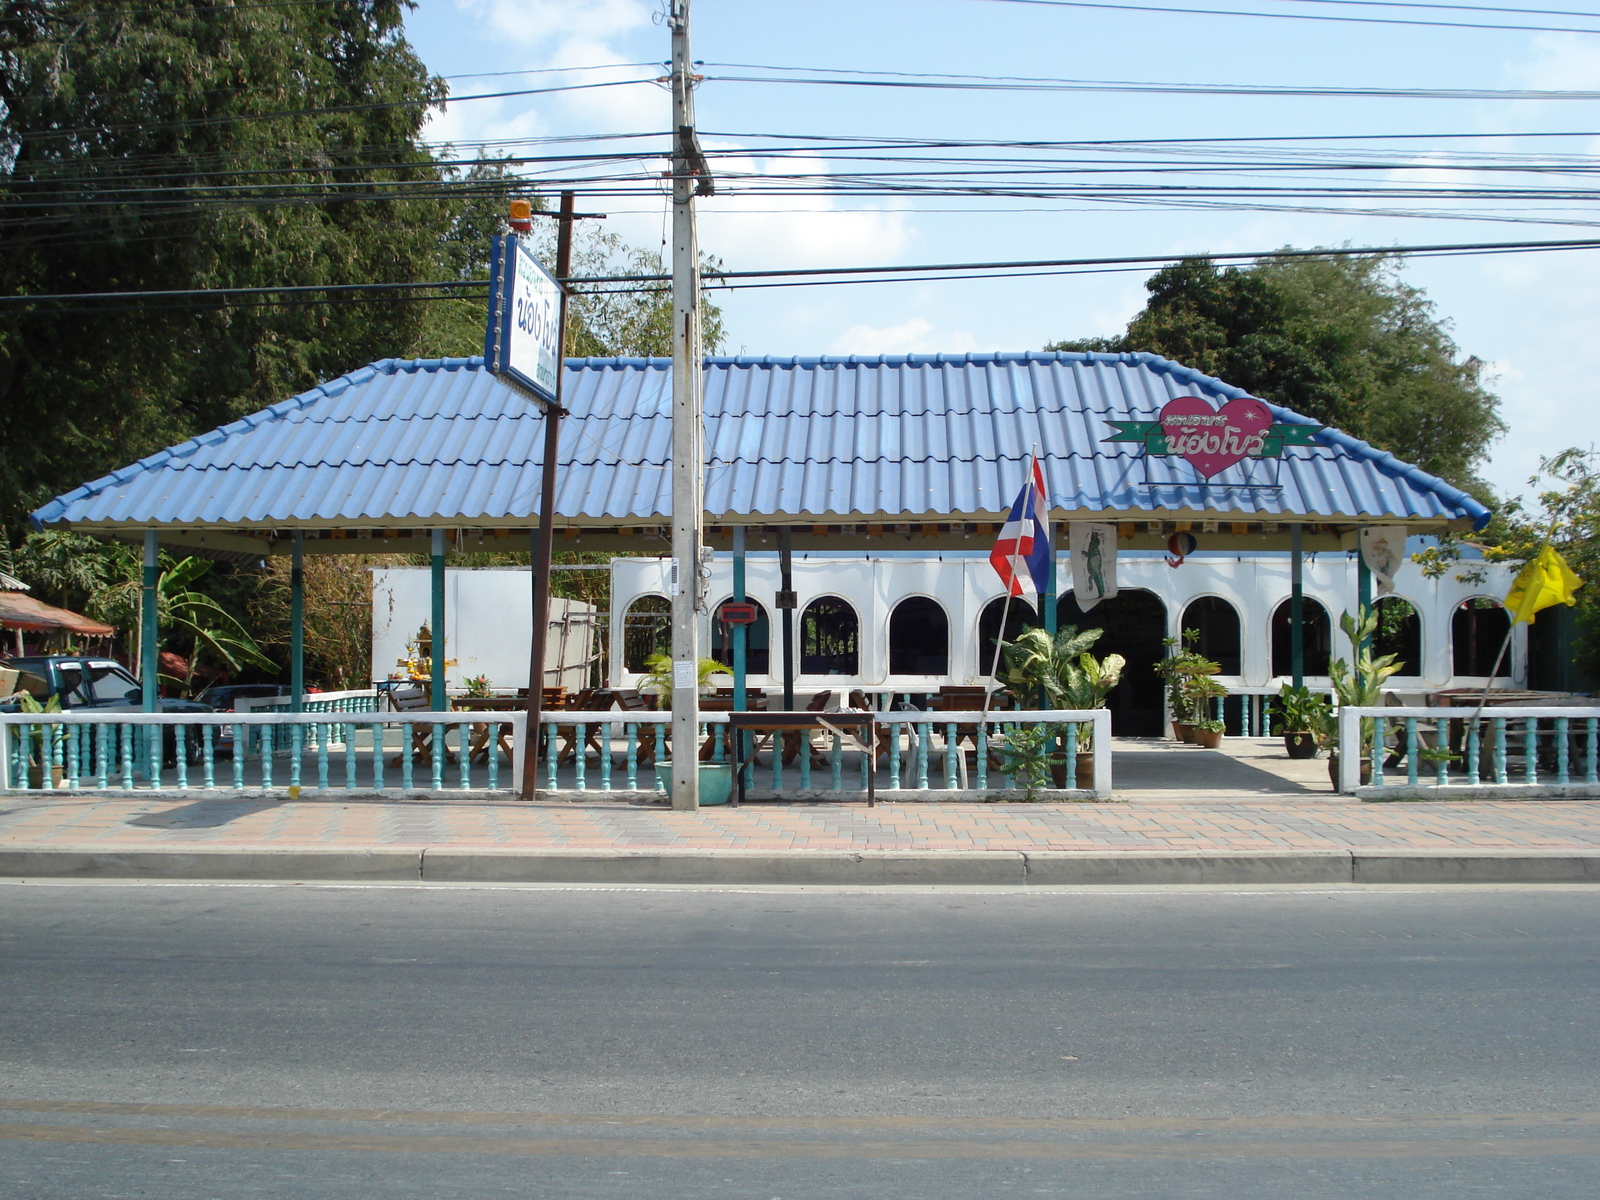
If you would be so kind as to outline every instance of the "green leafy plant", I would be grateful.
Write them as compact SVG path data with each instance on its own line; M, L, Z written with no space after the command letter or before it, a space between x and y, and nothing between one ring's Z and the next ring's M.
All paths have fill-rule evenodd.
M51 695L42 703L30 693L24 691L17 694L19 712L28 715L59 714L62 710L60 695ZM28 749L28 758L30 765L37 766L45 761L44 748L47 728L41 725L25 727ZM60 740L62 732L60 725L48 727L48 736L52 738L52 747Z
M1025 802L1037 801L1039 790L1050 785L1053 769L1066 766L1066 755L1059 749L1065 726L1052 723L1039 723L1032 725L1021 725L1007 731L1002 738L996 739L995 748L999 753L1002 771L1015 778L1025 790Z
M1281 723L1280 733L1315 733L1324 727L1331 716L1331 708L1327 696L1312 691L1303 685L1283 684L1278 695L1278 706Z
M1195 723L1195 728L1200 731L1221 733L1225 731L1225 724L1222 720L1214 719L1200 721Z
M670 708L673 689L673 660L669 655L658 653L650 656L645 660L646 672L638 687L641 694L655 696L658 707ZM711 658L700 658L697 663L697 691L701 696L714 692L716 687L712 677L727 674L728 668L723 664Z
M486 675L481 674L476 677L469 677L463 680L466 690L466 696L471 697L489 697L493 695L493 690L490 680Z
M1120 682L1125 665L1124 657L1115 653L1098 660L1088 650L1105 632L1100 629L1081 630L1069 625L1053 636L1039 628L1024 629L1005 649L1007 668L1003 675L1013 693L1023 700L1042 694L1048 706L1076 710L1103 708L1109 692ZM1086 751L1092 746L1092 725L1082 725L1078 749Z
M1183 640L1167 637L1162 643L1168 648L1169 654L1153 666L1166 685L1168 703L1174 720L1182 724L1190 724L1203 715L1205 702L1210 696L1227 694L1225 689L1214 691L1211 686L1197 682L1220 673L1220 665L1188 648L1188 643L1199 639L1198 630L1185 630Z
M1375 707L1383 703L1383 683L1406 667L1393 653L1374 657L1370 644L1378 625L1378 614L1367 606L1359 606L1355 618L1348 612L1341 613L1339 625L1352 647L1353 667L1342 658L1330 662L1329 677L1341 707ZM1361 743L1363 756L1371 753L1375 727L1372 717L1361 720ZM1317 731L1320 745L1330 748L1337 739L1336 721L1330 716L1323 729Z

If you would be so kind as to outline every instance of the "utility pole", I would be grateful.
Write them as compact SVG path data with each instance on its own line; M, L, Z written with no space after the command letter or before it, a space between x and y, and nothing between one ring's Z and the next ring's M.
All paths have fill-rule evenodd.
M672 678L672 752L671 803L675 809L698 809L698 663L700 658L699 615L705 604L701 570L703 433L698 251L694 206L695 195L712 195L712 182L695 134L692 92L694 83L689 32L689 0L670 0L672 118L674 135L672 165L673 203L672 290L673 305L672 588L671 638Z

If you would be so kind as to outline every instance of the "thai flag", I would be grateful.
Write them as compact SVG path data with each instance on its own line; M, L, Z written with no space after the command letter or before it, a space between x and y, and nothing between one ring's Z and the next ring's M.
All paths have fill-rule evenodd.
M1049 507L1041 466L1036 458L1031 461L1030 475L1013 504L990 556L990 561L1011 596L1047 594L1052 580L1053 562L1048 513Z

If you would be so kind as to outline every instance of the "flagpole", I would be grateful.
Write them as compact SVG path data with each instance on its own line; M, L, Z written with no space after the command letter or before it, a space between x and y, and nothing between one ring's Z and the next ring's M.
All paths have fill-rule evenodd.
M983 715L984 722L990 713L994 689L994 680L997 675L1000 657L1005 641L1005 632L1012 599L1016 592L1019 565L1025 561L1015 549L1011 557L1012 579L1008 584L990 672L984 681L985 696ZM1037 459L1037 444L1031 454L1025 477L1025 486L1031 486L1034 466ZM1020 546L1020 540L1013 545Z

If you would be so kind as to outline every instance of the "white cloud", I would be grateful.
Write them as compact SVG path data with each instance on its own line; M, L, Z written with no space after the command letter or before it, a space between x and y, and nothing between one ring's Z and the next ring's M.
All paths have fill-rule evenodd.
M608 43L650 23L652 10L639 0L457 0L458 8L487 21L494 29L512 40L553 51L564 44L583 43ZM585 62L560 54L569 61Z
M918 353L964 353L978 351L978 343L970 331L960 330L941 333L925 318L914 317L898 325L881 328L860 324L850 328L829 346L830 353L868 355Z
M1592 89L1600 85L1600 46L1583 36L1542 34L1533 38L1534 54L1532 61L1516 64L1509 68L1508 77L1515 85L1536 90Z

